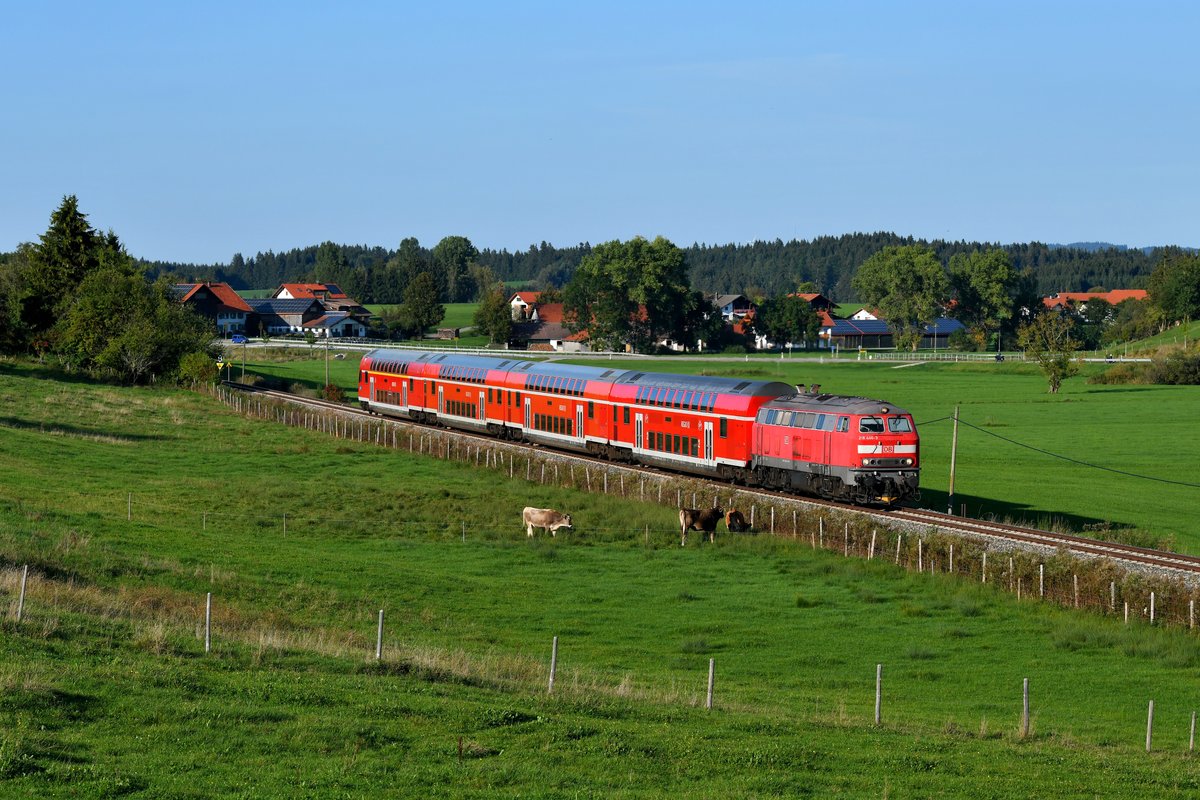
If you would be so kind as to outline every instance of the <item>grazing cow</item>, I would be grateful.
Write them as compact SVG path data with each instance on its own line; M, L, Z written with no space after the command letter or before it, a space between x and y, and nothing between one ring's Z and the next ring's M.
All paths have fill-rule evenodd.
M725 516L726 525L730 532L744 532L750 530L750 526L740 511L734 509L728 511Z
M715 542L715 531L717 524L724 516L724 510L717 508L705 510L680 509L679 514L681 529L681 546L686 546L687 532L692 529L707 533L710 542Z
M526 528L528 537L534 537L534 527L543 528L554 537L558 528L573 529L571 517L569 514L563 514L553 509L542 509L530 507L524 507L522 514L523 523Z

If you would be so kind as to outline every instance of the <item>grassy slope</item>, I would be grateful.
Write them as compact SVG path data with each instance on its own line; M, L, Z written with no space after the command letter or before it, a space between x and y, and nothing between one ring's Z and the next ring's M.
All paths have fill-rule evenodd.
M1084 375L1067 381L1059 395L1046 394L1044 380L1032 365L930 363L899 368L893 363L791 359L732 361L665 359L641 362L621 361L624 367L775 379L791 383L820 383L825 391L883 398L911 410L921 426L924 506L945 510L952 428L948 418L959 404L961 419L1000 436L1076 460L1151 477L1195 483L1200 480L1178 466L1200 450L1200 426L1187 424L1200 397L1199 387L1087 385ZM966 503L972 516L988 513L1046 524L1061 523L1073 529L1108 524L1145 530L1151 539L1169 539L1186 552L1200 553L1200 531L1193 511L1200 503L1200 489L1140 479L1076 464L1006 442L965 425L960 427L955 506ZM293 381L308 382L323 379L323 363L296 361L283 364L261 364L255 369ZM356 365L341 362L337 377L352 395L356 381ZM1105 368L1101 365L1085 365L1084 373Z
M1200 652L1188 634L1132 628L994 595L989 590L811 551L784 540L726 537L715 547L677 548L669 508L548 489L474 469L241 419L197 395L112 389L46 379L35 371L0 365L0 393L6 408L0 441L0 551L6 564L32 563L57 581L35 585L24 626L6 620L0 645L1 795L98 796L145 789L144 796L350 794L385 789L408 795L742 796L841 792L851 796L1190 796L1200 783L1196 768L1180 755L1139 753L1145 701L1154 696L1159 708L1158 746L1176 753L1184 746ZM580 532L530 544L516 527L516 509L528 503L570 508ZM1022 676L1034 685L1036 740L1020 744L1013 737ZM206 590L216 596L216 654L205 659L196 629ZM885 729L869 727L874 663L886 663ZM550 636L562 636L560 697L543 697ZM376 609L387 608L389 659L378 669L369 660ZM718 712L697 710L709 656L718 659ZM11 600L16 577L9 571L0 585ZM457 737L465 737L467 760L456 761ZM124 519L132 491L134 521Z

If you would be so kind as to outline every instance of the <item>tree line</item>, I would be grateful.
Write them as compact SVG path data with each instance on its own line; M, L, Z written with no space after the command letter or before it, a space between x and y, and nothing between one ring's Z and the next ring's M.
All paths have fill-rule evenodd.
M1114 247L1085 249L1032 243L1002 245L973 242L924 241L889 233L857 233L806 240L762 241L745 244L694 244L682 248L687 261L690 285L706 293L739 293L760 297L780 295L805 282L835 301L857 300L852 281L859 266L885 247L921 246L930 250L946 266L954 256L984 250L1005 251L1017 272L1029 270L1037 293L1084 291L1094 288L1145 288L1153 270L1171 248L1140 250ZM594 248L589 242L561 248L544 242L522 251L479 249L465 236L447 236L430 249L411 237L403 239L395 249L324 243L281 253L261 252L248 258L236 253L228 264L206 266L165 262L145 262L148 274L174 274L188 279L224 281L237 289L273 287L286 282L318 281L336 283L363 303L402 304L405 286L422 270L433 275L442 302L478 301L487 290L490 278L540 289L565 286Z

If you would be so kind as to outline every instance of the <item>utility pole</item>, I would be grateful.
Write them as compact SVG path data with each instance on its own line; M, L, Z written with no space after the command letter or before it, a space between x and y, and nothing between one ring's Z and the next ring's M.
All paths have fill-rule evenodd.
M329 330L327 327L325 330L325 386L329 386Z
M947 514L952 516L953 512L954 485L955 475L956 455L957 439L959 416L959 407L955 406L953 417L954 423L953 427L949 485Z

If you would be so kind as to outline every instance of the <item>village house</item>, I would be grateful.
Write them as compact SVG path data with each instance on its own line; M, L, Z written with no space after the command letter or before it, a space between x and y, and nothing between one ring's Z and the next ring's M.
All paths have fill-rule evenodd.
M179 302L192 307L196 312L214 322L218 335L224 337L236 333L247 333L248 316L253 312L248 304L227 283L211 282L187 284L174 284L171 291Z

